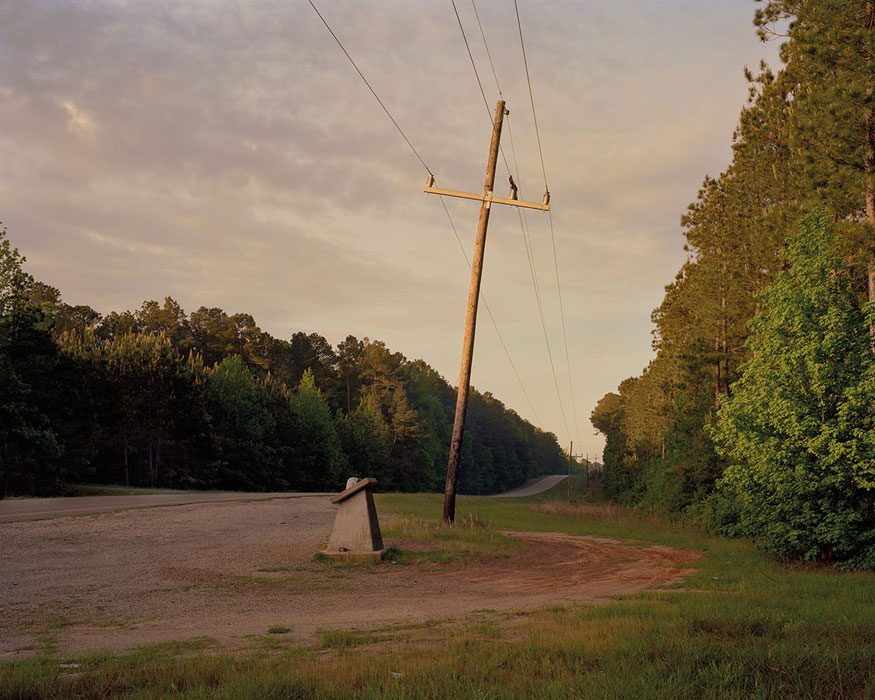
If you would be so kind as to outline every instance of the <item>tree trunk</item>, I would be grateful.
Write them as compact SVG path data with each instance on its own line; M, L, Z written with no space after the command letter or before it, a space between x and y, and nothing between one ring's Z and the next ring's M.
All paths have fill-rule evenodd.
M865 114L866 131L868 138L866 153L866 216L870 229L870 235L867 253L867 268L868 300L871 304L875 304L875 109L872 105L873 93L875 86L870 84L867 90L867 94L869 105ZM866 3L867 19L867 28L871 33L875 27L875 2L870 0ZM873 353L875 353L875 325L870 325L870 343ZM871 76L873 57L871 52L868 57L868 62Z
M156 465L155 469L156 473L156 487L160 480L160 471L162 466L161 447L161 442L160 437L156 437Z
M723 364L722 373L722 382L721 393L725 396L729 394L729 368L730 364L729 355L728 332L727 303L725 292L721 297L721 312L722 316L721 323L721 356ZM726 266L724 262L724 277L726 274Z
M720 349L720 338L718 334L714 341L714 350L715 354L714 369L714 400L713 404L715 408L719 405L722 383L721 371L722 369L722 363Z
M126 437L124 443L124 469L125 485L129 487L130 486L129 467L129 445Z
M148 444L149 471L150 485L153 489L155 486L154 466L153 451L153 444L151 439Z
M867 270L868 300L871 304L875 304L875 120L872 115L872 110L869 110L869 134L870 140L867 158L866 189L866 217L869 227L869 237L867 255ZM875 353L875 325L870 325L869 331L870 335L870 344ZM869 91L870 97L872 93L871 87Z

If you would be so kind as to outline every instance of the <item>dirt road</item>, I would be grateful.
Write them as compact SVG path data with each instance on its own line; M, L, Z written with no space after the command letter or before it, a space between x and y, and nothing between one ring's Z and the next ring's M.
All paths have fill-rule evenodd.
M525 542L513 556L468 565L450 564L343 566L312 562L313 555L325 546L335 511L326 497L204 503L0 524L0 658L21 658L52 645L68 655L94 650L124 650L138 645L206 636L230 646L245 646L253 636L264 637L271 626L289 626L293 638L310 641L320 629L376 628L384 624L424 622L486 609L501 611L531 609L554 603L598 602L620 593L628 593L681 581L699 552L662 547L627 546L615 540L550 533L521 533L511 535Z
M550 489L568 478L568 475L548 475L533 483L501 494L496 494L495 497L523 497L537 495Z

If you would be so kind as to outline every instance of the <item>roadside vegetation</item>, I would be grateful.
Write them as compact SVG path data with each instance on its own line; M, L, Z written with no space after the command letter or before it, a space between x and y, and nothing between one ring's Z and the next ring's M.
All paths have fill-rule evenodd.
M681 218L686 259L653 314L655 357L639 376L626 379L597 403L590 420L606 437L604 456L606 495L618 502L693 520L727 534L750 538L777 555L862 569L875 567L875 297L875 8L872 0L762 0L753 17L760 39L781 42L781 66L744 70L751 88L732 139L732 161L719 176L706 175L696 197Z
M0 451L0 498L28 495L63 495L64 484L122 485L126 487L261 491L339 491L351 471L376 478L382 490L435 491L443 486L456 390L428 364L392 351L380 340L349 336L334 347L318 333L291 332L287 340L261 330L252 315L202 307L187 314L173 298L145 301L138 310L102 313L87 306L66 304L58 289L34 279L0 223ZM459 487L467 493L493 493L513 488L531 477L565 470L567 461L554 436L527 421L488 392L472 391Z
M698 534L680 525L605 502L460 497L458 522L470 525L447 528L438 522L440 496L432 494L378 496L378 508L400 518L385 529L423 551L445 552L452 562L459 556L488 556L503 539L499 530L550 531L624 538L636 543L696 548L704 552L692 577L674 588L621 597L600 606L554 606L517 615L484 610L463 620L443 619L373 630L324 630L308 645L275 630L245 649L229 650L208 639L161 645L118 655L94 654L75 659L61 658L49 648L39 657L0 665L0 698L99 698L108 696L210 698L652 698L656 697L769 698L870 698L875 689L875 573L843 573L823 566L782 564L747 542Z

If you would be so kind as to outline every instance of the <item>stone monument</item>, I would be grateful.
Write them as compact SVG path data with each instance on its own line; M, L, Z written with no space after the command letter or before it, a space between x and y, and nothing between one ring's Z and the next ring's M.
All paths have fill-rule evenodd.
M327 549L322 553L328 557L355 561L379 561L383 550L383 543L372 492L377 481L371 477L360 480L349 479L347 489L331 498L331 502L339 505Z

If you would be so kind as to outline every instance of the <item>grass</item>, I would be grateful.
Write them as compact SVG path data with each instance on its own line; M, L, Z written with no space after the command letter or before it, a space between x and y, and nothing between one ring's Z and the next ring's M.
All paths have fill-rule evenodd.
M345 630L328 630L318 633L318 647L323 649L327 648L338 649L348 649L352 647L374 643L375 639L372 634Z
M207 641L142 648L123 655L97 654L69 660L50 650L35 658L0 665L0 698L96 698L110 696L208 698L730 698L875 698L875 573L847 574L823 568L784 565L767 557L744 542L704 536L679 526L608 504L544 502L530 499L459 498L458 513L467 526L447 529L437 523L441 500L437 495L379 495L378 509L398 515L383 531L390 543L398 535L416 561L432 561L422 552L446 552L458 563L508 545L499 530L555 531L631 539L640 544L690 547L704 550L695 574L679 589L624 597L605 607L552 606L516 618L511 626L497 614L483 611L462 622L407 626L375 637L367 631L322 631L314 645L257 645L249 652L230 654ZM79 669L59 668L65 662L79 663Z
M425 513L413 517L399 513L396 517L381 525L384 540L399 543L390 546L384 554L384 559L399 564L435 563L440 564L459 562L464 563L488 557L507 557L521 544L502 535L493 528L488 520L474 513L469 513L458 518L455 527L446 527L441 523L427 517Z

